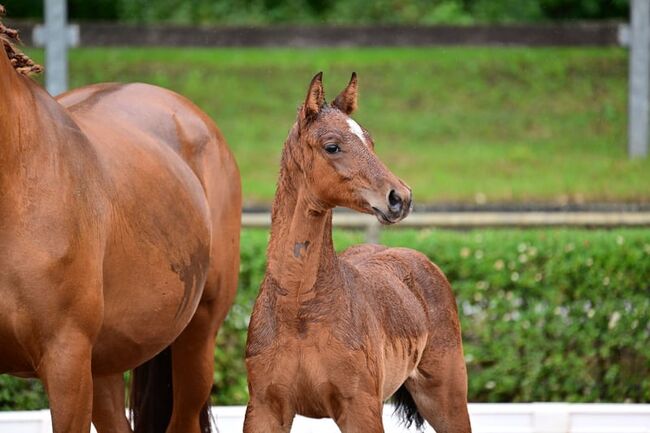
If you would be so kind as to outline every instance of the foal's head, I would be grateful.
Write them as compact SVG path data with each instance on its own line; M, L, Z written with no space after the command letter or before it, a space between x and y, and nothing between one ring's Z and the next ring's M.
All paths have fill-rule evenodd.
M374 152L374 143L369 133L349 116L357 107L357 78L355 72L346 88L328 105L325 100L321 72L312 79L306 99L300 110L293 131L296 140L292 144L291 154L298 169L303 173L309 193L318 203L327 208L340 206L375 215L382 224L392 224L405 218L411 210L412 193L409 187L387 169Z

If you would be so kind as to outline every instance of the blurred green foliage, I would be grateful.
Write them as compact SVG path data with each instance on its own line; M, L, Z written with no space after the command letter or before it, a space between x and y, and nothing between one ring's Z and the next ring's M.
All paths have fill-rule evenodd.
M381 241L387 245L408 247L424 252L443 269L452 284L459 306L469 378L469 398L476 402L520 402L543 401L596 402L650 402L650 281L650 230L589 231L585 230L501 230L460 232L427 230L385 230ZM261 230L245 230L242 239L240 285L237 301L219 337L219 349L215 356L216 363L214 404L244 403L246 399L245 372L242 357L246 336L246 325L264 270L267 233ZM334 235L337 250L361 241L361 233L338 231Z
M431 230L389 230L382 233L382 242L388 245L410 247L424 252L445 271L454 288L462 324L466 362L468 367L470 400L477 402L520 402L543 401L594 402L650 402L650 305L650 231L643 229L625 229L608 231L570 230L495 230L462 232ZM244 230L242 234L240 280L236 302L219 334L215 360L213 404L244 404L248 400L243 358L248 320L265 268L265 253L269 234L264 230ZM0 375L0 410L43 407L45 401L37 384ZM338 250L362 241L362 232L335 231L335 244Z
M469 399L476 402L520 402L541 401L650 403L650 285L650 231L642 229L600 230L486 230L463 232L432 230L387 230L382 233L382 242L388 245L414 248L425 253L444 270L452 284L459 308L469 377ZM244 404L248 398L243 357L249 316L264 273L268 232L264 230L243 230L239 289L236 302L219 334L215 356L213 404ZM0 410L42 408L46 403L39 384L0 375ZM335 231L334 241L338 250L362 241L361 232Z
M569 19L606 19L627 17L630 0L373 0L266 0L68 0L71 19L79 20L118 20L134 22L170 22L182 24L195 24L216 23L230 25L240 24L253 25L288 23L312 24L317 23L344 24L436 24L440 23L453 24L519 22L530 22ZM3 0L13 17L41 17L43 8L42 0Z
M42 383L38 380L34 379L20 379L6 375L0 375L0 411L5 410L34 410L48 407L48 401L45 395Z

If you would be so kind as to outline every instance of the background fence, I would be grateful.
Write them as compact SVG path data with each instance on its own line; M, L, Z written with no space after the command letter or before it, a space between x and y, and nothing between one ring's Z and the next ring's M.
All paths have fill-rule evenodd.
M473 433L650 433L650 405L582 404L550 403L532 403L530 404L469 404ZM0 413L0 430L4 433L52 433L49 410L42 411ZM241 405L231 407L214 407L213 412L219 432L224 433L242 432L245 408ZM292 428L292 433L338 433L339 431L334 422L328 419L320 420L297 417ZM384 425L386 433L400 433L410 431L398 424L396 418L391 417L392 407L387 405L384 411ZM424 432L433 433L428 425Z
M393 228L445 228L450 229L499 228L581 227L590 228L640 227L650 227L650 211L640 211L636 212L618 211L552 212L537 211L525 212L488 212L475 211L471 212L415 212ZM342 212L335 212L333 222L334 227L364 230L366 242L377 243L379 238L379 232L382 227L374 216L356 213ZM262 213L243 213L242 218L242 226L246 228L270 228L271 220L270 213Z
M614 46L622 43L624 24L616 22L579 22L567 24L525 24L454 26L447 25L431 26L389 26L385 25L365 26L289 26L285 25L268 27L197 27L149 24L145 26L140 26L118 23L80 23L78 26L81 46L160 46L261 47L372 46L407 46L462 45L484 46L495 45L524 46ZM33 44L33 30L37 25L34 21L8 21L15 27L20 27L23 41L29 45Z

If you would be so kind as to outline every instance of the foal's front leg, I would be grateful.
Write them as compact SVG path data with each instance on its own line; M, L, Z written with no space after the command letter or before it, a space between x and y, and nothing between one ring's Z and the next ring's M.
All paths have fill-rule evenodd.
M262 403L251 398L247 406L243 430L244 433L286 433L290 432L295 413L282 405L270 405L267 403Z
M383 412L383 402L379 396L362 395L341 403L341 413L335 420L340 429L344 433L384 433L382 416Z

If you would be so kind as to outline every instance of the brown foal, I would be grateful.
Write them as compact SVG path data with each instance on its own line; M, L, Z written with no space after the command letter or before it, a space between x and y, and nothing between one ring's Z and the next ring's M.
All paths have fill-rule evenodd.
M207 405L213 380L214 337L234 298L238 277L241 192L238 169L225 141L215 124L191 102L173 92L143 84L101 84L74 90L54 99L26 75L40 68L13 47L17 33L0 25L0 372L42 379L49 397L55 433L89 433L91 418L99 433L127 433L132 430L125 415L124 371L135 368L133 407L137 432L198 433L208 430Z
M267 269L253 312L249 329L246 358L250 396L244 427L244 433L277 433L290 431L294 415L333 418L343 433L382 432L382 403L393 394L405 422L421 427L425 418L439 433L467 433L471 431L467 408L467 380L456 303L449 284L442 272L421 253L408 249L369 245L355 246L337 257L332 244L332 208L340 206L375 215L382 224L393 224L406 217L411 208L411 192L407 185L392 174L376 156L371 136L349 116L357 106L357 81L355 73L344 91L328 106L325 101L321 73L312 80L306 99L290 132L282 154L281 171L273 207Z

